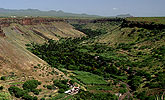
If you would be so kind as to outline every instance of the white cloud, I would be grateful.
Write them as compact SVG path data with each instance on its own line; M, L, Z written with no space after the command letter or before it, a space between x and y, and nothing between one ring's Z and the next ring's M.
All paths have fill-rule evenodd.
M118 10L118 8L113 8L113 10Z

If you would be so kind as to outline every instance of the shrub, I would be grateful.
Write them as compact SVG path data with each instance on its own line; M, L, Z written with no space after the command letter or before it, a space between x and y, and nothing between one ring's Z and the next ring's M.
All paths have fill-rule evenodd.
M76 81L70 80L69 83L73 85L75 82Z
M59 89L58 93L59 92L60 93L64 93L65 91L63 88Z
M131 87L134 91L135 90L138 89L142 81L142 78L139 76L133 76L129 82L128 83Z
M45 98L41 98L40 100L47 100Z
M19 98L23 96L25 94L27 94L24 90L14 86L10 86L12 87L8 88L9 93L13 95L15 95L15 97Z
M47 89L52 90L53 87L51 85L47 85Z
M53 82L55 86L59 87L61 89L68 90L68 88L67 84L68 80L56 80Z
M120 91L119 92L123 94L127 92L127 89L120 89Z
M121 87L126 88L126 85L125 84L121 84Z
M3 90L4 87L2 86L0 86L0 90Z
M33 89L32 91L35 95L39 95L39 91L40 93L39 89Z
M118 43L117 49L130 50L132 48L130 44L120 43L119 45Z
M36 97L33 97L33 100L38 100L38 97L34 96Z
M33 100L33 97L27 94L24 94L24 96L22 98L26 100Z
M28 90L32 91L32 90L37 88L39 84L40 85L42 83L37 81L39 80L29 80L27 81L23 84L23 88L24 90Z
M1 79L2 80L6 80L6 76L2 76Z

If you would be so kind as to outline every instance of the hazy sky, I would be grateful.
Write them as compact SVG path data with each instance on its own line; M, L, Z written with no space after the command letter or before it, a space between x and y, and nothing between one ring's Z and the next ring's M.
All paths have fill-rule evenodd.
M165 0L0 0L0 8L15 9L26 9L30 8L44 10L62 10L66 12L79 13L83 13L100 15L105 16L114 16L114 15L130 13L131 15L138 16L165 16Z

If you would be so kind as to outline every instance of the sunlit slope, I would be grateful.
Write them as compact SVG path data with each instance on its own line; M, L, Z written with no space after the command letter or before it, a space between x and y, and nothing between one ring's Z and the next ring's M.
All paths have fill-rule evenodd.
M147 22L153 22L157 24L165 24L165 17L130 17L132 18L127 18L128 21L134 21Z
M164 30L150 30L148 29L135 27L131 28L127 27L123 28L120 27L121 23L109 22L103 23L97 22L99 23L90 23L83 25L83 28L94 30L96 30L101 29L106 30L107 34L103 34L96 37L90 41L88 42L95 42L104 43L110 45L116 45L122 43L133 43L137 45L137 46L144 45L148 45L153 47L160 46L165 44Z
M45 42L50 39L57 40L61 38L66 38L73 37L71 38L86 36L83 33L76 30L70 25L68 23L62 22L55 22L46 24L30 25L22 25L13 23L8 27L4 27L2 28L4 33L5 33L5 37L0 37L0 77L4 76L8 78L7 79L6 81L0 81L0 85L3 85L5 89L3 90L7 92L7 88L9 88L11 82L12 83L20 83L30 79L36 79L40 81L44 84L49 84L49 82L52 82L52 79L63 78L67 78L62 72L55 68L50 67L47 63L27 50L25 44L33 43L37 43L41 44ZM11 75L14 75L14 78L10 78ZM52 73L53 71L53 74L49 74Z
M72 26L67 23L63 22L55 22L53 23L44 24L32 25L23 25L23 26L19 24L13 24L8 27L3 28L4 31L7 37L18 42L20 42L24 44L34 42L38 43L42 43L49 39L57 40L61 38L74 37L72 38L77 37L81 37L86 35L74 29L73 28Z

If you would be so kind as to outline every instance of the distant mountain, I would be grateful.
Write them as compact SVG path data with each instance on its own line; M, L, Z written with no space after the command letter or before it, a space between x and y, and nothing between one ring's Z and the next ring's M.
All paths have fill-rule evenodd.
M21 10L13 9L8 9L0 8L0 16L4 17L5 16L34 16L32 17L37 16L50 16L55 17L53 16L58 17L100 17L102 16L94 15L82 14L68 13L61 10L57 11L53 10L47 11L43 11L36 9L19 9Z
M118 17L123 18L130 17L134 17L132 15L128 14L122 14L115 16Z

